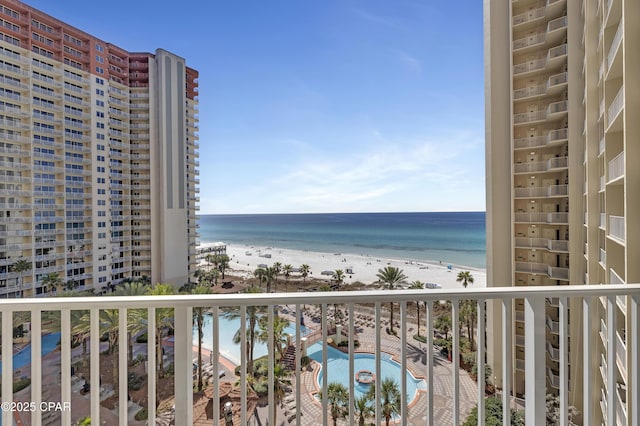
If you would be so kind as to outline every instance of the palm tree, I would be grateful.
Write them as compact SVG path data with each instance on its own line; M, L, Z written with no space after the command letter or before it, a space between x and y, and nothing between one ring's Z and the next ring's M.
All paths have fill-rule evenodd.
M332 279L335 280L339 287L343 282L344 281L345 275L344 271L340 269L336 269L333 274Z
M302 266L301 264L300 271L301 275L303 278L303 282L307 281L306 280L306 277L309 275L310 271L310 266L307 264L303 264Z
M278 275L277 268L274 266L270 267L265 268L265 274L267 293L271 293L271 285L274 281L274 279L277 283L277 273ZM275 285L274 287L274 293L275 291Z
M58 274L59 273L49 273L43 277L42 282L43 286L47 287L46 288L50 289L55 287L57 293L58 292L59 292L62 287L64 283L62 279Z
M267 273L265 269L263 268L257 268L253 273L254 277L258 279L260 287L262 287L262 283L266 280Z
M282 270L282 264L279 262L275 262L272 266L275 283L276 288L277 286L277 282L278 276Z
M274 403L279 406L287 392L287 390L291 385L291 381L289 371L287 371L285 367L280 364L276 364L273 369L274 381ZM278 409L274 411L274 424L277 424L276 417Z
M420 336L420 302L421 301L417 300L415 302L416 306L417 316L417 335ZM422 282L418 281L413 281L409 287L409 289L424 289L424 285Z
M247 334L247 343L246 347L247 355L247 374L249 377L253 377L254 349L256 338L256 327L260 314L264 312L266 308L265 306L247 306L246 311L248 323ZM226 317L231 319L240 318L240 312L238 309L225 312ZM234 344L239 344L241 340L241 334L242 330L238 329L233 338ZM245 293L261 293L263 289L256 287L251 287L246 289Z
M379 269L377 275L378 280L388 285L388 289L392 290L400 283L406 280L407 276L404 275L403 270L395 267L388 266L383 269ZM393 302L390 302L390 332L394 334L394 328Z
M445 334L445 340L448 340L448 332L450 331L451 327L451 319L450 317L445 315L441 315L436 318L434 326L435 328Z
M458 275L456 281L458 282L462 282L463 287L466 288L468 284L473 284L474 280L474 279L470 272L468 271L460 271Z
M375 410L372 404L372 399L367 393L359 398L354 399L354 407L356 412L358 416L358 426L365 426L365 419L375 414Z
M119 344L118 334L119 326L119 309L104 309L99 312L100 335L107 334L108 340L108 348L107 353L111 356L112 366L112 377L115 391L117 392L115 384L118 383L118 358L115 354ZM83 322L88 324L90 321L89 313L86 313L85 318Z
M293 268L291 264L287 264L282 267L282 271L285 278L285 291L288 291L288 281L292 272Z
M141 317L141 310L129 310L128 313L129 320L127 328L128 340L128 360L130 364L133 360L133 335L144 328L144 324L136 319ZM123 283L117 286L114 292L114 296L141 296L147 294L149 287L144 283L136 281L128 281L130 282Z
M289 321L275 314L273 324L273 346L282 360L284 355L283 348L287 341L285 333L285 329L290 325ZM259 331L258 340L263 343L267 343L269 330L268 323L268 317L265 314L258 319Z
M460 313L461 320L460 322L466 324L468 336L472 351L474 347L474 326L477 320L477 308L476 303L472 300L461 300Z
M333 425L337 426L338 419L345 418L348 413L348 409L349 393L346 387L342 383L337 382L328 383L327 392L328 405L330 406L330 413L333 420Z
M401 397L398 385L392 378L385 378L381 383L380 393L381 405L381 412L385 419L386 425L388 426L392 417L401 413ZM371 386L367 394L370 399L375 400L375 386Z
M23 273L27 271L32 269L32 263L24 259L19 259L12 267L13 271L19 273L19 286L21 298L23 295Z
M155 327L156 338L155 345L156 343L157 370L156 372L158 380L164 373L164 366L163 347L162 343L165 336L166 331L174 328L174 308L164 308L160 307L155 309L155 318L156 322ZM148 287L147 295L160 296L171 295L175 293L173 286L169 284L159 284L152 287ZM136 315L135 322L148 326L148 320L147 309L140 311L136 311ZM159 402L159 387L156 388L156 402Z
M226 270L229 266L229 260L230 260L229 256L225 254L218 255L219 257L219 264L218 268L222 276L223 281L225 278L225 272Z
M198 378L197 387L200 392L204 386L203 380L202 357L202 346L204 334L203 332L204 326L205 308L201 306L193 308L194 321L198 330L198 353L197 357L198 371ZM205 285L198 285L192 290L192 294L210 294L211 290L209 286Z

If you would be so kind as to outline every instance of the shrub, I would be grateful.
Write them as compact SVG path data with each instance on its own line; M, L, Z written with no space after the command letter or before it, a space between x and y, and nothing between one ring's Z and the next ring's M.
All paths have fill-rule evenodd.
M136 342L139 343L147 343L148 341L148 337L147 333L143 333L136 337Z
M128 389L131 390L137 390L141 389L144 385L146 381L146 378L133 372L129 372L131 373L128 373Z
M76 426L90 426L91 424L91 418L88 416L84 416L86 417L83 417L77 421Z
M502 416L502 401L498 398L491 397L485 399L485 426L500 426L504 424ZM463 426L474 426L478 424L478 407L477 403L473 408L463 424ZM511 409L511 425L518 426L524 426L524 419L522 412Z
M418 341L422 343L426 343L427 338L426 337L422 335L417 335L417 334L413 336L414 340Z
M13 392L15 393L29 386L31 382L31 378L21 378L13 383Z
M147 420L148 416L147 408L141 408L135 415L135 419L139 421Z

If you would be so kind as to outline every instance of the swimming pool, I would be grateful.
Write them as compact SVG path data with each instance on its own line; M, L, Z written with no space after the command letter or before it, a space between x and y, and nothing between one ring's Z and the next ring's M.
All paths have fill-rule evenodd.
M240 327L240 318L230 319L220 314L219 319L219 344L220 354L237 365L241 364L240 344L233 343L233 338ZM203 329L203 348L210 350L213 348L212 342L213 330L212 325L212 315L205 314ZM258 358L268 353L266 344L256 342L254 349L254 358ZM295 337L295 323L291 323L285 328L285 332ZM197 347L198 339L197 327L193 327L193 345ZM313 330L302 325L301 332L302 337L307 335Z
M328 382L339 382L349 389L349 386L354 386L356 398L360 397L367 392L371 385L359 383L355 379L355 377L349 377L349 360L348 355L332 347L328 346L327 358L328 358L327 370ZM391 378L400 386L401 369L400 364L391 359L391 355L383 352L381 355L381 365L382 375L379 379ZM375 372L375 355L368 353L356 353L354 356L354 368L356 372L363 370L368 371ZM426 389L426 382L422 379L417 379L407 370L406 375L407 397L407 402L410 403L416 397L418 389ZM309 346L307 353L310 358L322 364L322 344L318 342ZM321 387L324 377L324 371L321 371L318 376L318 386Z
M53 351L57 346L60 340L60 332L50 333L42 336L41 341L41 355L43 356ZM28 344L13 356L13 369L15 370L23 367L31 363L31 344ZM2 363L0 360L0 371L2 367Z

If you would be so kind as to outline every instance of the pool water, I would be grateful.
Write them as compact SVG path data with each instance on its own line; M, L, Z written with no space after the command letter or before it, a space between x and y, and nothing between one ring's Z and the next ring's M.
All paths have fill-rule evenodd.
M354 377L349 377L349 360L348 355L328 345L327 350L328 365L327 366L328 383L337 382L342 384L347 388L354 386L356 398L360 397L368 391L371 385L357 382ZM392 378L400 387L401 368L400 364L390 358L392 356L386 353L381 353L381 368L382 372L381 381L386 378ZM367 353L356 353L354 356L354 369L356 373L362 370L367 371L376 372L375 360L375 355ZM426 385L425 381L421 379L417 379L407 370L406 375L407 397L407 402L410 403L416 397L418 389L426 389ZM307 353L310 358L322 364L322 344L318 342L309 346ZM318 386L321 387L325 376L324 371L321 371L318 376Z
M240 318L230 319L220 314L219 319L219 342L220 354L237 365L241 364L240 344L233 343L233 338L240 327ZM203 348L211 350L213 346L213 327L211 315L205 314L203 329ZM267 345L256 341L254 349L254 358L258 358L267 354ZM285 329L285 333L291 334L295 339L295 323L291 323ZM193 327L193 345L197 347L198 339L197 327ZM305 336L314 330L307 327L301 326L301 335Z
M50 333L42 336L41 341L41 355L43 356L48 354L55 349L60 341L60 332ZM31 363L31 344L28 344L13 356L13 369L15 370L23 367ZM0 372L2 367L2 363L0 360Z

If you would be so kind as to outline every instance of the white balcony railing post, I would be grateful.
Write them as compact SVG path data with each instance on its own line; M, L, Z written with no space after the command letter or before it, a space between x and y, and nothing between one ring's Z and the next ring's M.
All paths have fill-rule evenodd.
M511 379L513 360L512 358L514 355L511 350L512 346L512 331L513 303L512 299L503 299L502 304L502 357L503 361L502 382L502 387L503 419L511 419L510 409L511 401L511 395L512 379Z
M327 414L328 404L328 383L330 379L328 373L328 369L327 340L328 336L327 323L327 316L328 303L322 303L321 308L322 316L321 320L322 332L322 371L323 377L321 393L321 402L323 417L323 426L328 426L328 418ZM378 401L376 405L376 419L380 419L380 390L379 375L376 375L376 400ZM376 305L377 317L379 317L379 305ZM379 349L377 346L376 353L378 354ZM376 367L376 371L380 371L377 365ZM380 358L378 355L376 359ZM379 323L377 328L379 329Z
M568 420L569 380L568 368L569 366L568 345L568 340L569 332L568 328L569 320L569 314L568 299L565 297L559 297L559 313L560 331L559 335L560 351L559 363L560 369L560 399L560 426L569 426Z
M91 338L90 341L90 379L90 392L91 420L97 424L101 424L100 419L100 379L96 380L95 378L99 377L99 365L100 343L99 339ZM100 336L99 323L99 309L95 308L90 310L90 336Z
M427 374L427 389L429 390L433 389L434 384L433 375L433 366L434 368L433 359L433 302L432 300L426 302L426 334L427 338L425 352L426 350ZM427 426L434 426L434 403L433 392L429 391L427 396L428 400L427 411Z
M42 333L41 318L41 310L37 309L31 313L31 334L32 338L31 345L31 358L32 362L31 369L31 401L40 407L42 386L42 366L41 337ZM41 410L34 410L31 414L31 421L34 426L40 426L42 422L41 420L42 412Z
M640 355L640 337L639 333L640 329L640 295L628 296L628 302L630 305L630 330L635 330L635 332L629 333L630 341L627 346L633 356L630 357L630 367L628 371L630 387L632 389L631 394L627 393L627 402L629 409L628 416L630 420L630 424L640 424Z
M213 389L219 389L219 357L215 356L211 356L211 361L213 365ZM212 412L212 419L220 419L220 413L219 392L215 392L213 397ZM218 307L213 307L211 310L212 330L220 330L219 315L219 311ZM220 353L219 332L213 332L212 341L211 354L216 354ZM245 332L240 334L246 334Z
M546 409L545 346L546 337L545 326L545 301L544 297L536 296L526 296L525 301L525 403L525 419L527 424L537 424L537 420L545 418Z
M375 365L376 371L381 371L381 319L381 307L380 303L376 303L375 306ZM381 374L376 374L375 381L375 420L377 424L382 421L381 398ZM327 351L323 350L323 355ZM323 325L323 333L325 328ZM326 383L325 379L324 383Z
M616 393L615 395L617 373L616 356L616 350L617 304L615 296L607 296L607 311L606 315L607 319L607 355L608 359L607 368L607 411L606 416L607 424L612 425L616 424Z
M348 335L349 353L355 353L355 343L353 329L354 331L354 313L353 304L348 304ZM355 417L355 391L354 386L349 386L349 425L353 426ZM355 377L355 357L351 356L349 358L349 377ZM296 308L296 314L298 323L300 317L297 313L299 312L299 304ZM300 426L300 416L298 415L297 426ZM298 355L300 351L298 349L295 354ZM297 370L301 369L300 368L297 363ZM297 386L297 391L299 394L299 386ZM296 400L300 401L299 396L297 395L298 399Z
M477 350L477 370L478 392L478 426L483 426L485 423L485 390L486 386L485 367L485 300L479 299L477 308L478 316Z
M583 408L582 413L584 424L593 424L592 394L594 389L593 383L594 375L592 370L593 360L592 348L595 343L593 337L592 322L592 298L586 296L582 301L583 312L582 313L583 322L582 326L583 342L583 387L584 391L583 398Z
M268 381L269 389L275 389L274 383L275 381L274 371L275 359L274 334L274 309L276 309L276 305L269 305L268 308L267 318L268 324L267 340L268 356ZM276 416L275 412L276 408L274 392L268 392L268 424L276 425ZM323 382L325 383L329 381L328 372L328 368L323 368L323 373L325 378ZM328 351L324 350L323 354Z
M456 426L460 424L459 416L460 402L459 394L460 392L459 365L460 358L459 353L459 300L452 300L451 305L452 325L451 329L452 337L452 357L451 357L453 376L452 375L453 391L453 404L452 409L453 421L453 425Z
M400 326L401 334L400 338L401 366L400 373L401 371L400 383L401 409L400 416L402 425L406 426L408 414L407 407L407 379L406 381L407 373L407 355L406 351L407 345L406 336L407 336L406 329L407 302L404 301L400 303Z
M118 412L120 425L126 425L128 416L128 385L127 356L128 339L127 332L127 308L120 308L118 311L118 400Z
M156 307L150 307L147 312L148 324L147 331L148 335L147 348L147 367L148 389L148 399L151 403L148 404L148 414L149 424L154 425L156 424L156 411L157 377L157 365L156 342Z
M193 369L192 365L193 353L192 330L193 332L192 319L192 306L187 307L181 306L174 309L175 332L174 337L174 374L175 400L175 415L176 425L183 425L187 426L193 424L193 392L186 392L184 391L193 389Z
M2 377L6 378L13 377L13 362L12 351L13 343L12 339L13 333L12 327L13 319L13 312L8 310L2 311ZM11 403L13 400L13 380L2 380L1 389L2 399L2 403ZM2 423L6 425L13 425L13 414L11 410L2 410Z
M241 361L240 375L241 397L241 425L247 425L247 398L246 400L247 391L247 333L241 331L240 335ZM246 322L247 318L247 307L243 305L240 309L240 330L247 330L247 326Z

